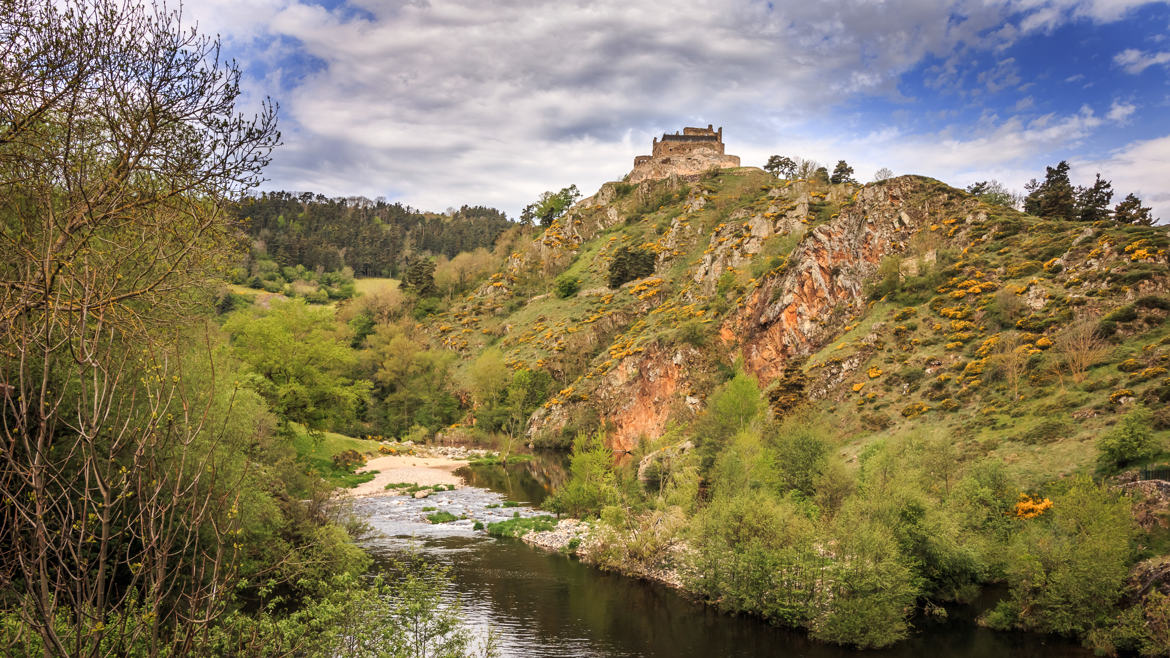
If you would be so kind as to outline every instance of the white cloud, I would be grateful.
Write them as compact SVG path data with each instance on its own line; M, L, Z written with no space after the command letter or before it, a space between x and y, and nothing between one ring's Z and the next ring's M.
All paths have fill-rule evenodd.
M1151 66L1170 64L1170 52L1146 52L1135 49L1126 49L1114 57L1114 63L1122 67L1130 74L1139 74Z
M1125 123L1136 110L1136 105L1114 100L1106 116L1108 120L1121 123Z
M1160 218L1164 223L1170 221L1170 189L1167 185L1166 172L1170 171L1170 135L1152 139L1135 141L1101 159L1073 162L1073 173L1088 180L1098 171L1105 178L1111 180L1115 193L1114 202L1120 201L1127 193L1134 192L1148 205L1152 207L1154 216Z
M328 9L304 0L189 0L185 10L205 31L222 32L233 53L255 66L244 88L253 96L273 95L281 102L284 142L268 171L274 186L336 194L385 195L426 209L488 202L514 213L541 191L575 183L586 193L629 170L634 155L647 151L652 135L687 125L725 124L729 150L753 165L764 150L804 153L786 144L824 145L826 160L845 142L806 137L810 126L842 103L869 94L897 100L900 77L930 57L945 58L936 73L940 85L962 84L961 58L971 50L1001 51L1026 32L1047 29L1077 17L1112 21L1141 2L1123 0L906 0L768 4L758 0L596 0L592 2L445 0L418 2L356 0L351 7ZM969 162L1004 163L1083 138L1104 119L1084 112L978 126L968 134L957 128L937 137L907 136L911 154L901 158L905 169L940 175L970 170ZM1020 83L1014 60L1002 57L998 68L985 74L979 84L994 92ZM877 132L864 143L882 145L872 168L896 164L878 161L903 143ZM307 59L321 66L306 71L288 63Z

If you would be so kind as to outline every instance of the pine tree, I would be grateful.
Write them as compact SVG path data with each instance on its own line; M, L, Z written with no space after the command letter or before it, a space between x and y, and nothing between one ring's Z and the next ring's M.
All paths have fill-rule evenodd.
M1152 215L1150 207L1143 207L1140 198L1131 193L1115 207L1113 212L1114 218L1118 223L1148 225L1153 225L1156 220Z
M610 265L610 271L608 279L609 288L615 289L627 282L643 277L648 276L654 272L656 256L652 251L623 246L617 250Z
M1113 192L1110 181L1102 179L1098 172L1094 184L1089 187L1077 187L1077 218L1082 221L1091 222L1110 219L1109 204L1113 196Z
M434 273L436 266L433 260L429 258L417 258L409 264L403 277L402 287L407 290L415 292L420 297L428 296L435 293Z
M853 176L854 170L843 160L839 160L830 178L830 183L834 184L845 183L852 183L856 182Z
M1076 194L1068 175L1070 166L1067 161L1062 161L1055 167L1046 167L1046 175L1044 183L1039 183L1034 179L1025 186L1029 193L1025 200L1025 212L1034 215L1051 219L1067 220L1076 219Z
M797 162L787 156L771 155L764 167L764 170L778 177L788 179L793 177L797 168Z

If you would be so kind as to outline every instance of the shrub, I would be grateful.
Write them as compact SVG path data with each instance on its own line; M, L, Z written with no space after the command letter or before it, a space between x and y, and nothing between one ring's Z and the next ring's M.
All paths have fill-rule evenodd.
M612 289L618 288L626 282L647 276L654 273L656 257L653 251L623 246L616 251L610 264L608 286Z
M1114 310L1105 316L1102 320L1122 323L1132 321L1138 318L1135 306L1131 303Z
M1138 306L1144 308L1149 308L1163 310L1170 310L1170 299L1163 297L1151 295L1140 297L1135 303Z
M563 275L558 277L555 283L555 290L556 296L563 299L571 297L576 295L580 289L580 280L577 276Z
M1104 469L1116 469L1147 460L1157 455L1160 449L1152 430L1154 420L1151 412L1144 407L1139 407L1124 416L1118 427L1098 441L1099 462Z
M333 464L339 468L348 470L365 464L365 459L362 454L353 449L349 449L337 454L332 457Z
M445 510L433 513L426 516L426 517L429 522L433 524L446 523L458 520L460 518Z
M516 516L501 522L491 523L486 526L487 533L494 537L504 537L519 538L530 532L537 531L548 531L556 528L557 522L553 516L522 517Z
M1134 532L1130 502L1105 486L1099 486L1084 476L1075 479L1064 493L1053 496L1052 510L1036 518L1015 520L1021 527L1008 551L1007 575L1009 594L986 618L990 626L1001 628L1013 628L1074 636L1081 635L1108 620L1121 593L1129 570Z
M598 515L602 508L617 501L619 494L612 466L612 452L606 447L600 434L581 434L573 441L573 454L570 461L570 479L562 488L545 502L544 506L551 511L577 516Z

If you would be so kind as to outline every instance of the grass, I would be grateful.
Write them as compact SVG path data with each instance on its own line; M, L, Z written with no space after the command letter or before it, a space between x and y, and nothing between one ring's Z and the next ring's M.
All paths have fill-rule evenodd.
M524 463L532 460L533 456L529 454L514 454L504 457L493 455L472 460L468 463L472 466L490 466L514 463Z
M433 524L446 523L458 520L464 517L459 517L445 510L433 513L426 516L426 517L429 522Z
M299 460L318 473L328 482L336 487L351 488L373 479L377 472L354 473L354 469L340 468L333 463L334 456L347 450L353 450L365 454L377 452L378 442L350 437L332 432L324 432L319 438L311 436L301 425L293 423L289 425L293 433L293 444Z
M486 528L488 534L494 537L504 537L519 538L532 531L546 531L553 530L557 523L555 517L546 515L534 517L518 517L495 523L488 524Z
M445 491L452 491L456 488L455 485L448 484L420 485L415 483L403 482L398 483L389 483L384 486L384 490L402 489L401 493L409 494L413 494L419 491L428 490L434 493Z
M400 283L399 280L391 278L367 277L354 279L355 289L358 295L363 295L375 293L387 289L397 289Z

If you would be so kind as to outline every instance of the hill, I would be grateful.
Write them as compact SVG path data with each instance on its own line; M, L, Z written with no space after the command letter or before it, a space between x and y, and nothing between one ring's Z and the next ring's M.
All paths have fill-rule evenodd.
M1156 405L1166 402L1167 245L1166 228L1050 221L989 204L932 179L908 176L863 186L782 181L755 168L722 170L690 182L677 178L632 184L612 183L576 205L478 290L427 323L435 342L471 358L489 345L501 350L512 369L546 369L561 387L528 421L527 438L538 444L562 444L594 418L607 423L610 447L625 451L661 437L672 423L688 423L702 412L703 401L738 359L772 397L780 415L805 398L838 430L844 452L855 455L868 440L928 427L955 435L965 452L1002 455L1035 481L1070 472L1092 460L1092 442L1134 400ZM612 289L607 286L613 256L624 247L652 252L655 272ZM1092 362L1078 369L1071 330L1092 323ZM552 280L577 279L580 292L564 297L555 294Z

